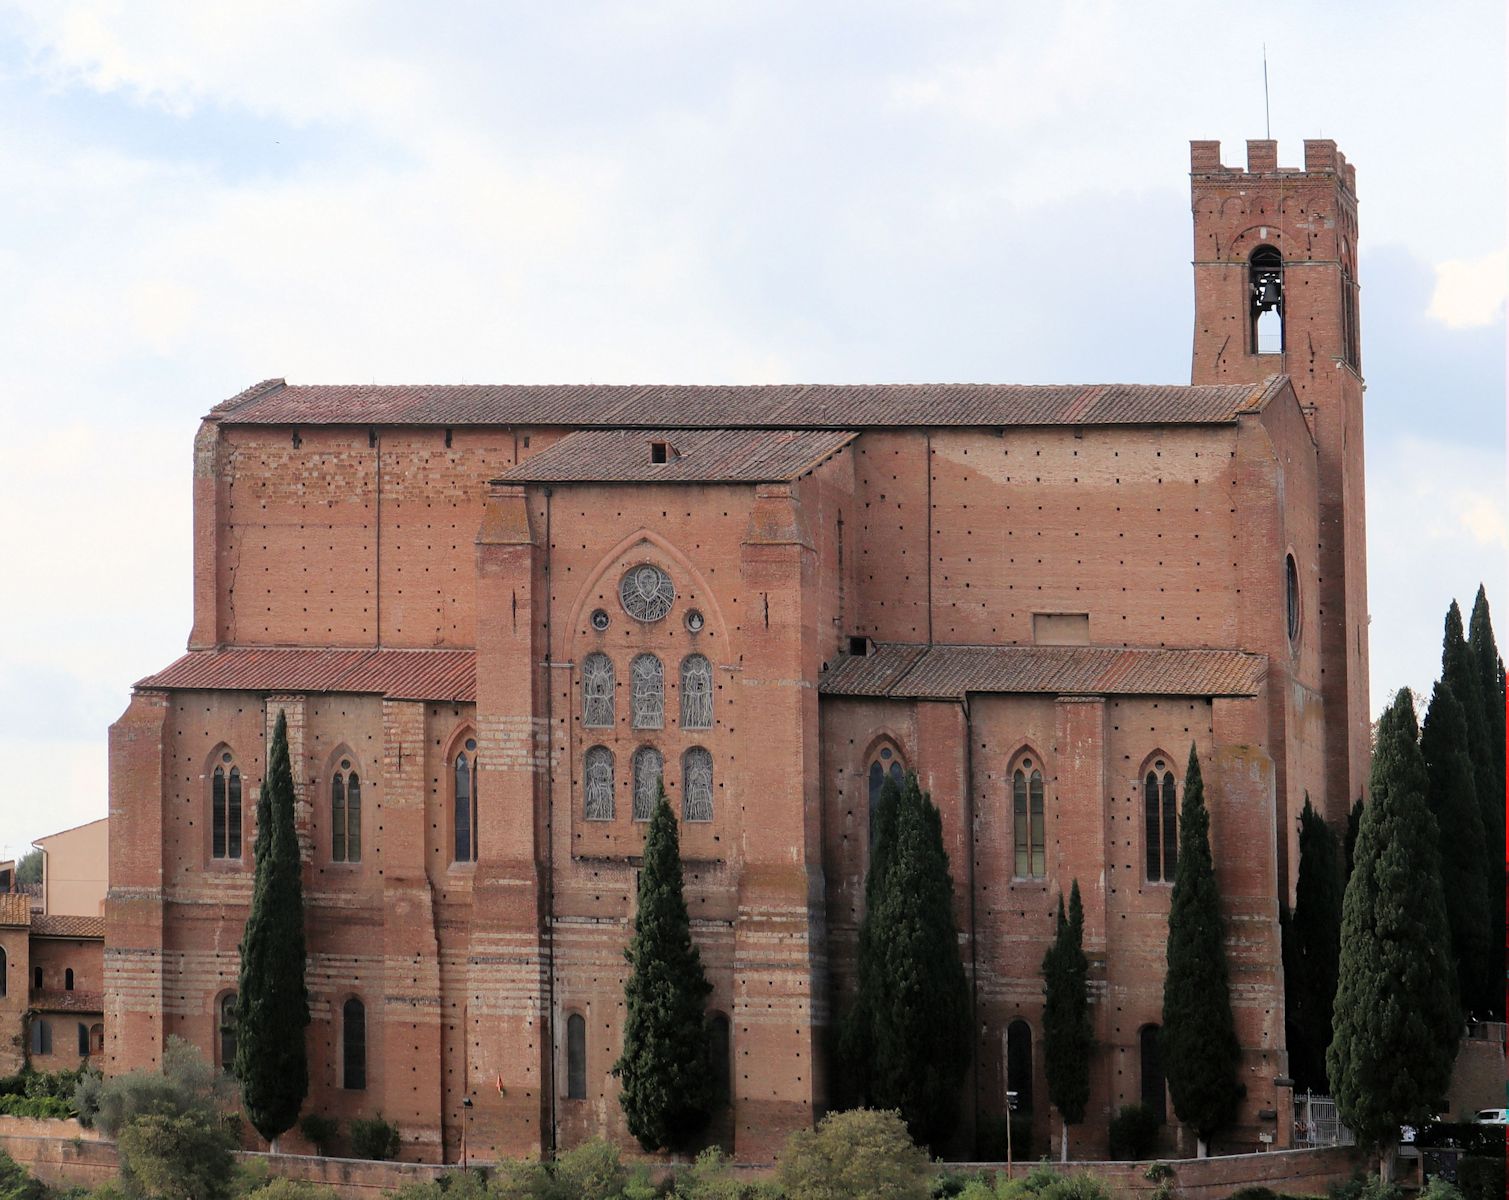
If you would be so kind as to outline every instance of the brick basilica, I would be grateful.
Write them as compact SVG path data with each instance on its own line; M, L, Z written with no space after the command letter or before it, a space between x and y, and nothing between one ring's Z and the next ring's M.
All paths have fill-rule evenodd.
M680 819L688 901L708 976L721 1107L713 1132L743 1160L768 1160L791 1129L809 1124L831 1102L830 1035L852 992L872 801L885 774L914 769L941 809L973 1008L974 1061L960 1102L966 1128L1002 1113L1008 1086L1032 1112L1040 1148L1053 1128L1041 1059L1042 963L1060 890L1083 890L1096 1046L1088 1120L1070 1133L1076 1155L1104 1153L1109 1115L1144 1099L1175 1129L1155 1048L1179 802L1190 744L1202 756L1247 1096L1222 1148L1253 1147L1279 1127L1287 1065L1278 907L1293 892L1298 812L1307 793L1337 824L1365 785L1368 664L1354 172L1330 140L1307 140L1301 167L1279 167L1274 141L1248 142L1246 168L1223 166L1218 142L1191 143L1195 310L1191 386L306 386L270 379L211 409L193 444L193 624L186 655L139 682L110 736L111 847L104 965L108 1071L153 1064L176 1033L221 1063L233 1055L237 947L251 894L255 801L277 712L288 714L308 919L310 1110L344 1119L380 1112L402 1128L404 1158L433 1161L548 1152L602 1133L630 1146L610 1069L619 1051L626 945L648 804L662 780Z

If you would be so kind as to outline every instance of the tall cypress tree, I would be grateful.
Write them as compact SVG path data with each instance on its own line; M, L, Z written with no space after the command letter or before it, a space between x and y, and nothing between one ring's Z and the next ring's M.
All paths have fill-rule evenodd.
M1465 637L1460 609L1454 600L1447 613L1443 640L1442 679L1462 707L1467 727L1467 747L1484 838L1480 846L1480 866L1486 896L1499 898L1489 913L1501 912L1503 892L1504 794L1496 782L1495 755L1486 715L1487 705L1480 685L1480 666ZM1493 978L1484 980L1481 995L1494 1017L1503 1012L1503 946L1499 945L1490 948L1486 966L1493 971ZM1502 942L1495 934L1489 941ZM1495 928L1502 929L1502 920Z
M1045 1004L1043 1021L1045 1068L1050 1099L1062 1118L1061 1161L1067 1161L1068 1126L1083 1122L1089 1095L1089 1070L1093 1039L1088 1002L1088 962L1083 950L1083 909L1077 878L1072 884L1068 915L1066 919L1063 898L1060 892L1055 939L1041 964L1045 983Z
M1488 744L1484 756L1491 771L1491 799L1480 789L1480 804L1486 849L1484 881L1487 938L1481 979L1473 1000L1473 1008L1484 1016L1502 1018L1504 1012L1505 946L1500 934L1506 927L1504 876L1500 852L1505 843L1505 808L1506 783L1505 760L1506 716L1503 667L1494 636L1485 589L1480 584L1470 617L1468 642L1478 669L1478 683L1484 706L1484 729Z
M1365 805L1363 798L1359 796L1348 814L1347 826L1345 838L1345 879L1349 881L1353 870L1355 856L1355 847Z
M883 806L878 829L882 840L881 875L866 922L860 974L870 989L862 1014L867 1029L854 1040L871 1048L864 1098L869 1107L898 1109L916 1140L938 1149L956 1127L961 1086L969 1061L970 1027L967 984L958 947L958 933L953 914L953 889L938 810L920 789L915 775L909 775L894 806L894 825L888 825ZM889 854L884 850L884 839L894 842Z
M305 974L305 934L300 855L295 828L293 781L288 747L286 715L280 709L268 757L267 775L258 799L252 901L240 948L235 1071L240 1081L243 1104L254 1128L271 1143L295 1124L308 1089L305 1031L310 1022Z
M1223 921L1209 840L1209 815L1203 799L1203 782L1198 757L1192 745L1186 775L1184 800L1180 812L1178 855L1170 909L1160 1051L1176 1116L1196 1131L1200 1157L1206 1156L1212 1135L1231 1121L1243 1092L1238 1073L1240 1054L1231 1007Z
M622 1054L612 1070L622 1083L620 1099L630 1131L646 1151L683 1147L703 1130L711 1113L714 1099L705 1011L706 998L711 990L690 931L676 822L662 788L651 818L640 872L634 934L624 954L631 967L625 987L626 1011Z
M1445 1097L1460 1032L1450 940L1440 882L1435 821L1426 804L1426 768L1418 746L1416 720L1409 690L1402 689L1381 718L1370 778L1370 797L1358 836L1355 866L1344 897L1341 965L1333 1017L1335 1033L1326 1061L1340 1117L1363 1143L1380 1149L1380 1173L1387 1179L1400 1125L1424 1122Z
M1482 875L1484 834L1467 747L1467 725L1464 710L1444 681L1437 681L1422 729L1420 747L1427 773L1427 802L1438 828L1439 869L1460 1000L1464 1008L1486 1015L1493 1003L1488 972L1489 908Z
M1290 1073L1300 1088L1323 1093L1328 1089L1324 1058L1332 1037L1332 1012L1338 977L1343 890L1341 848L1335 834L1312 805L1307 794L1300 819L1299 857L1294 914L1284 923L1284 954Z

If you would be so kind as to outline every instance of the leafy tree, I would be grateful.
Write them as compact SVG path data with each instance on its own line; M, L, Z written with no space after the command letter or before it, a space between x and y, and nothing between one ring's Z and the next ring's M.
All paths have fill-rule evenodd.
M49 1190L42 1182L34 1178L9 1155L4 1150L0 1150L0 1200L48 1200Z
M1487 898L1491 914L1503 911L1503 863L1500 856L1504 842L1504 792L1497 782L1496 761L1502 750L1502 741L1497 750L1492 746L1487 715L1488 705L1480 683L1481 669L1473 650L1465 638L1461 611L1454 600L1447 613L1443 640L1442 679L1463 709L1467 730L1467 747L1484 838L1479 850L1485 898L1498 897L1497 902ZM1461 1000L1468 1006L1484 1005L1493 1016L1503 1012L1503 966L1502 945L1488 954L1485 968L1495 972ZM1479 639L1491 636L1491 629ZM1486 624L1486 599L1483 617Z
M136 1118L121 1131L118 1140L122 1182L128 1196L149 1197L153 1200L220 1200L229 1194L234 1161L232 1136L220 1121L207 1121L199 1114L175 1116L149 1115Z
M212 1123L231 1098L229 1083L206 1062L194 1046L175 1035L168 1036L160 1071L135 1070L97 1083L84 1076L74 1094L82 1125L96 1127L108 1137L115 1137L130 1123L143 1116L193 1116Z
M1422 729L1420 748L1427 774L1427 802L1437 824L1440 878L1456 971L1458 994L1464 1005L1482 1011L1493 1002L1484 993L1490 936L1489 909L1482 872L1484 834L1467 747L1467 725L1464 710L1444 681L1437 681Z
M352 1157L376 1161L389 1161L397 1158L401 1149L401 1133L397 1125L386 1120L378 1111L374 1116L352 1118L349 1124Z
M861 932L860 999L855 1009L866 1028L851 1037L851 1043L869 1047L870 1065L864 1081L864 1102L871 1108L898 1109L915 1139L936 1148L952 1133L957 1120L959 1095L969 1058L968 989L959 955L948 857L943 845L940 813L911 774L888 815L883 804L879 822L881 845L878 882L866 888L870 903Z
M1307 794L1300 818L1299 857L1295 907L1292 917L1284 913L1284 955L1290 1072L1299 1088L1326 1093L1325 1053L1332 1036L1332 1012L1339 968L1340 936L1343 889L1341 850L1336 835L1312 805Z
M789 1137L778 1159L777 1173L781 1191L788 1200L852 1200L855 1196L875 1200L926 1200L930 1193L927 1156L910 1138L899 1112L860 1109L826 1115L815 1130L798 1130Z
M236 1010L238 1037L235 1070L247 1115L260 1134L276 1147L276 1138L295 1124L308 1089L305 1030L310 1021L305 973L305 933L300 856L294 821L294 792L285 715L280 709L269 753L267 775L258 800L252 901L240 948L240 968Z
M1232 1119L1243 1090L1238 1077L1240 1053L1231 1010L1223 923L1209 840L1209 815L1203 799L1203 782L1198 757L1192 745L1186 774L1184 800L1180 813L1178 856L1170 910L1160 1047L1176 1116L1196 1130L1200 1157L1206 1156L1210 1137Z
M1359 830L1355 866L1344 897L1340 972L1333 1017L1335 1032L1326 1061L1340 1117L1363 1143L1380 1149L1380 1176L1387 1179L1401 1124L1422 1124L1437 1108L1447 1089L1460 1031L1448 927L1440 882L1435 822L1426 804L1426 770L1417 742L1416 719L1409 691L1401 690L1383 715L1370 778L1370 799Z
M1503 663L1496 644L1485 590L1480 584L1470 617L1468 643L1477 666L1479 689L1484 703L1485 759L1491 772L1487 789L1479 788L1480 810L1483 822L1486 853L1484 880L1486 914L1484 929L1491 932L1486 941L1482 975L1475 993L1464 993L1463 1001L1487 1016L1502 1016L1504 1009L1504 944L1496 933L1506 927L1505 896L1499 851L1505 842L1505 810L1503 804L1506 793L1505 753L1506 717Z
M1088 962L1083 950L1083 909L1077 878L1072 884L1067 920L1060 893L1055 940L1045 955L1042 966L1046 993L1043 1023L1046 1074L1050 1099L1061 1115L1061 1162L1068 1159L1068 1125L1082 1123L1089 1096L1089 1070L1093 1039L1087 996Z
M39 885L42 881L43 853L41 849L35 848L26 853L16 864L15 879L19 890L32 886Z
M709 1044L704 1014L706 998L711 989L690 932L676 822L662 788L649 825L640 875L634 936L624 952L631 968L625 987L626 1013L622 1054L612 1070L622 1081L620 1100L631 1132L646 1151L685 1146L705 1127L713 1106L713 1077L708 1070Z

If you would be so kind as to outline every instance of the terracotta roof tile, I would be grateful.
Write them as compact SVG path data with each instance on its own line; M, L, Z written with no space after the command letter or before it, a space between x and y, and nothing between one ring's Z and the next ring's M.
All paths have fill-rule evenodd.
M355 693L369 693L399 699L472 702L475 698L475 651L469 650L350 649L237 647L218 650L189 652L163 670L137 682L136 688Z
M868 656L842 656L823 676L819 690L828 695L922 698L955 698L971 692L1103 695L1145 695L1242 696L1255 694L1267 670L1265 657L1236 651L1187 649L1122 649L1111 647L977 646L881 644Z
M29 997L29 1004L33 1009L49 1012L103 1013L103 993L97 991L37 990L33 989Z
M31 922L30 898L28 894L20 892L0 893L0 925L9 926L25 926Z
M213 408L208 419L237 424L324 425L358 424L570 426L624 428L806 428L851 429L870 427L1231 423L1240 413L1260 410L1288 381L1279 375L1260 383L1213 386L924 384L720 386L664 385L291 385L280 379L266 380Z
M31 922L32 934L40 936L90 938L103 938L105 931L104 917L60 914L35 914Z
M713 430L670 429L654 430L590 429L572 433L503 474L504 482L777 482L799 478L851 443L859 434L848 431L719 429ZM668 447L666 461L652 462L652 446L658 442Z

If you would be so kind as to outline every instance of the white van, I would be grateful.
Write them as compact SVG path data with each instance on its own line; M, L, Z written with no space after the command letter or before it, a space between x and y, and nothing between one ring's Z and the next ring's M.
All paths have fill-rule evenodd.
M1509 1109L1499 1108L1478 1110L1474 1118L1475 1123L1497 1125L1509 1125Z

